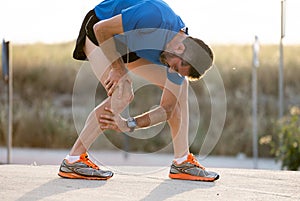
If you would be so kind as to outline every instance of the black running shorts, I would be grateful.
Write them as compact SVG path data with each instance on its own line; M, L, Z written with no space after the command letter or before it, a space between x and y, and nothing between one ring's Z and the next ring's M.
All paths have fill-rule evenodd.
M73 58L79 60L86 60L87 58L85 53L84 52L83 48L85 44L86 38L87 36L95 45L99 45L95 36L93 29L94 24L95 24L100 21L97 17L94 11L95 10L92 10L88 12L83 21L80 30L79 35L76 41L76 45L74 50L73 53ZM129 52L129 55L126 54L122 56L124 62L127 63L127 56L129 59L128 63L135 61L140 58L133 52ZM126 45L122 43L115 40L116 44L116 48L120 53L122 52L126 52L128 51L123 51L127 49Z

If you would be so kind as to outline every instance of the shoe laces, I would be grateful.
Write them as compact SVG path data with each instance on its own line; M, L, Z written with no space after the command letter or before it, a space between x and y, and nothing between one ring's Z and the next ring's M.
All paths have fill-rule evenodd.
M188 162L204 170L205 170L205 167L200 164L197 160L193 154L188 154L187 161Z
M85 164L94 169L100 170L98 169L100 168L89 159L87 154L85 153L86 154L81 154L80 156L80 160Z

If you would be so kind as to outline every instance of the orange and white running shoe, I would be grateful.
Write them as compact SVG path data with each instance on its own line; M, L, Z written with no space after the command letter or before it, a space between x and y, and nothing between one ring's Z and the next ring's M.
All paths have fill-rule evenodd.
M80 159L73 163L69 163L68 160L64 159L60 167L58 175L64 178L77 179L98 180L106 180L112 177L113 176L113 172L109 171L100 170L100 168L89 159L87 154L85 153L80 155Z
M199 163L193 154L189 154L186 160L178 165L174 160L173 162L170 170L169 177L173 179L192 180L203 181L207 181L211 182L216 180L219 179L219 174L210 171L206 171L204 167Z

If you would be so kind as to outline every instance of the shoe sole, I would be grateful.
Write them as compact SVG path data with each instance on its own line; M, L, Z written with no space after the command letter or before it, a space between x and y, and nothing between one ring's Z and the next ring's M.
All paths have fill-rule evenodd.
M197 181L203 181L212 182L218 179L219 179L219 175L216 176L218 177L212 178L208 178L204 177L196 176L191 175L182 173L175 174L171 174L170 172L169 177L172 179L190 180Z
M99 177L85 176L74 173L70 173L60 172L57 174L61 177L71 179L78 179L93 180L107 180L111 178L113 176L109 177Z

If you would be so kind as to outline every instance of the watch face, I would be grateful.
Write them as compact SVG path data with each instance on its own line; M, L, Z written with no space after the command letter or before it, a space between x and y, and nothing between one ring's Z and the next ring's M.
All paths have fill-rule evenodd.
M135 123L133 122L128 122L128 127L133 128L131 127L135 127Z
M135 128L137 126L136 122L134 118L129 118L127 121L127 126L130 128Z

